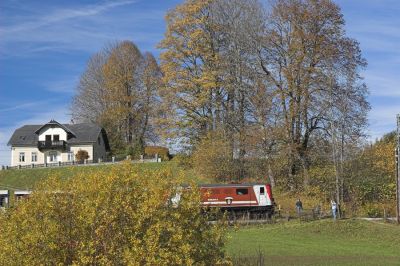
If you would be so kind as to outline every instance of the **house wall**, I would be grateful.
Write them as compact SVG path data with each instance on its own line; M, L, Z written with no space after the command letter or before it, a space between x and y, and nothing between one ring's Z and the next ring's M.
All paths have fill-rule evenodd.
M60 140L68 141L67 140L67 133L64 129L57 127L51 128L53 127L47 126L40 131L39 137L39 141L45 141L45 136L48 135L52 135L52 141L53 139L53 135L59 135Z
M11 152L11 166L24 165L29 165L33 163L36 164L43 164L44 162L44 153L40 152L37 147L12 147ZM20 152L25 152L25 162L19 162L19 156ZM32 152L36 152L37 154L37 162L32 162Z
M74 153L74 160L76 160L75 157L76 153L80 150L85 150L87 151L89 156L88 160L92 160L96 161L97 157L96 159L94 159L93 154L93 146L91 145L71 145L70 147L70 151ZM67 156L66 154L65 156Z
M46 157L49 151L43 152L39 151L37 147L12 147L11 152L11 166L25 165L38 164L44 164L46 161ZM76 160L75 157L76 153L80 150L86 150L89 155L89 160L97 161L99 157L104 156L105 159L105 148L96 147L96 157L93 153L94 149L92 145L72 145L69 150L63 152L57 151L58 152L57 156L57 160L63 162L68 162L68 155L70 151L74 153L73 159ZM19 156L20 152L25 152L25 162L19 162ZM37 152L37 162L32 162L32 152ZM49 163L51 162L46 162Z

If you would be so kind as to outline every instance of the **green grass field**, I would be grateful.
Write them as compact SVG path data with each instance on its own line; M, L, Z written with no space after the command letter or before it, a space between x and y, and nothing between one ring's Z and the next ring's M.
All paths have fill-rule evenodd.
M32 189L37 182L50 176L58 176L62 178L68 178L77 174L92 171L107 171L114 165L101 165L97 166L73 166L61 167L47 168L25 169L17 169L0 171L0 189ZM192 179L198 182L202 182L192 171L183 169L173 162L164 162L160 163L137 163L136 166L151 170L152 169L170 168L174 172L185 171L185 175L188 179Z
M243 227L237 230L231 230L229 234L230 237L226 249L228 253L238 265L256 265L257 261L263 260L265 265L400 265L400 227L392 224L355 220L344 220L335 222L331 220L321 220L312 222L301 222L295 221L278 224L272 224L248 227Z

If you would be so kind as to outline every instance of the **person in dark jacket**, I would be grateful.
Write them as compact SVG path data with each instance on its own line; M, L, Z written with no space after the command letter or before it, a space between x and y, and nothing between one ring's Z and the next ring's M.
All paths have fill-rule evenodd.
M298 215L300 215L303 208L302 203L300 199L297 200L295 206L296 204L296 210Z

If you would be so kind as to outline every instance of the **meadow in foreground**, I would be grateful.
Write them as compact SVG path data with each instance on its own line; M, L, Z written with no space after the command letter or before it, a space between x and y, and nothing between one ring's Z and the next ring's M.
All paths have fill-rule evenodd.
M245 227L230 231L230 237L226 249L228 254L233 258L236 265L254 265L258 262L262 262L266 265L400 265L400 227L390 224L348 219L335 222L331 220L324 220L309 222L301 222L295 221L279 224Z

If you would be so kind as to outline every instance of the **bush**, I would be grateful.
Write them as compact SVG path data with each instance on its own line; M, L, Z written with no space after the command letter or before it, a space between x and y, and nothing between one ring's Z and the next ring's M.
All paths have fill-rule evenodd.
M0 264L5 265L135 265L218 265L224 261L225 224L210 225L198 204L200 196L197 190L189 190L181 196L179 207L168 204L168 198L174 196L180 181L172 176L172 171L167 170L149 171L125 163L119 166L115 166L109 171L95 171L78 175L69 179L50 178L36 188L28 200L20 202L16 207L0 215Z
M140 157L143 153L143 144L140 142L138 142L132 145L128 145L125 150L125 157L128 156L132 159L140 159Z
M382 209L376 204L367 204L362 207L363 213L365 216L373 218L382 217L383 215L383 209Z
M231 181L237 178L234 176L237 171L234 171L236 167L232 157L232 150L228 142L224 138L222 134L214 133L210 133L200 141L192 155L193 166L196 172L201 176L205 178L213 179L219 181Z
M144 150L145 155L148 156L154 157L157 154L163 161L167 161L170 160L171 157L169 153L169 149L165 147L155 146L146 146Z
M379 203L375 202L377 203L368 203L361 206L361 215L364 216L375 218L380 217L384 217L384 213L386 212L387 217L395 216L396 214L396 207L394 203L393 202L389 202L385 203L383 202Z
M85 150L80 150L76 153L75 157L78 162L83 162L84 160L89 158L89 155L87 151Z
M172 159L172 161L177 163L178 165L178 166L182 167L186 169L188 169L192 168L192 158L188 155L180 153L181 154L176 154Z

